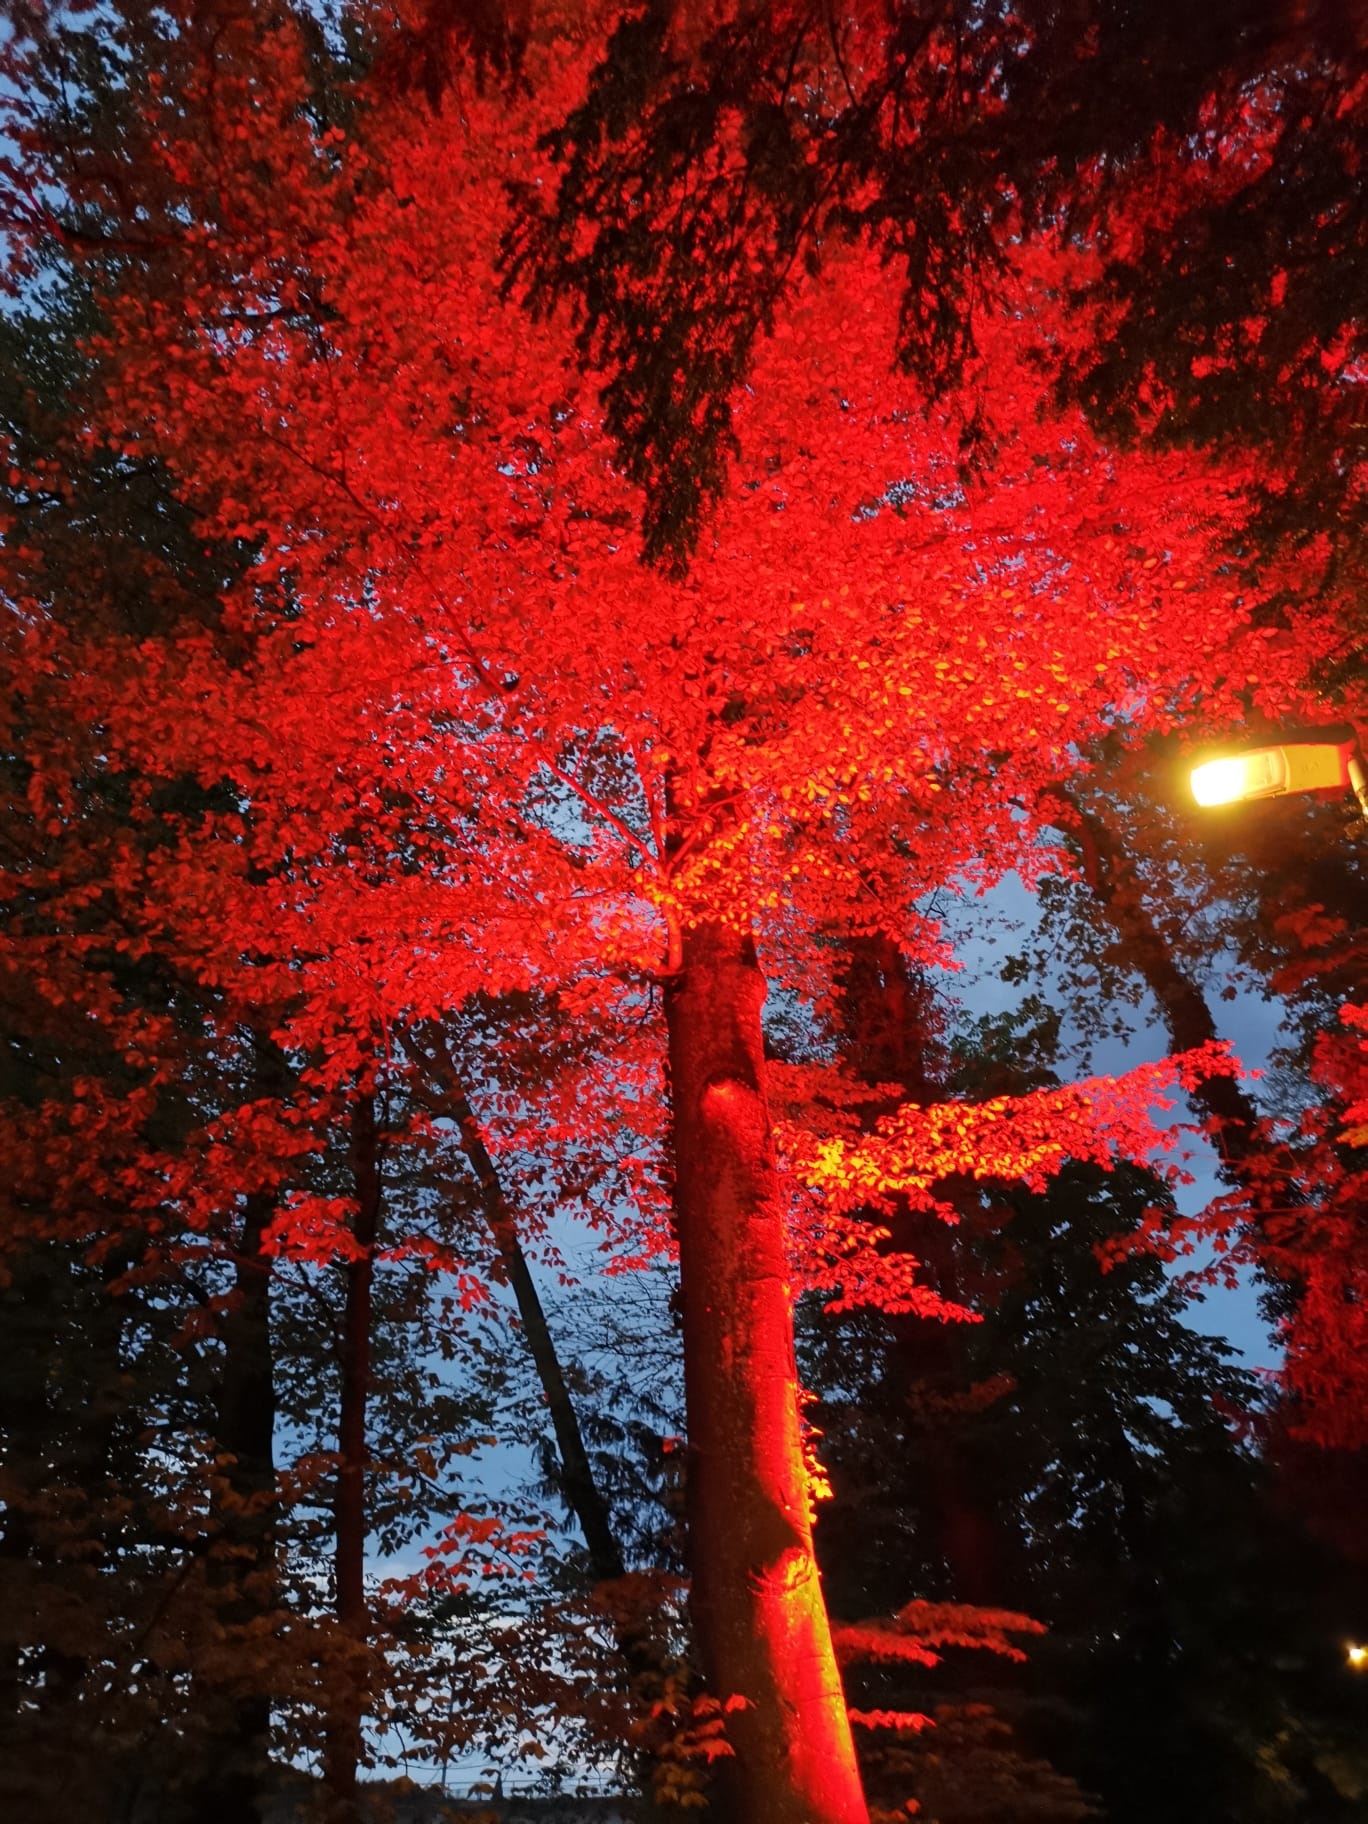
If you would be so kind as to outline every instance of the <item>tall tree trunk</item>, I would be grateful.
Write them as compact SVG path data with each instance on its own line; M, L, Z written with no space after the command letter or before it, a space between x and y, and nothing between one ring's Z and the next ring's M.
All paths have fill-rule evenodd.
M223 1497L218 1501L210 1567L211 1583L223 1594L217 1614L221 1624L244 1629L257 1617L271 1612L277 1605L277 1518L274 1449L275 1404L274 1365L270 1326L272 1259L261 1251L264 1234L277 1206L273 1192L248 1194L235 1257L233 1290L218 1332L224 1351L216 1404L216 1445L225 1462ZM224 1722L210 1744L208 1768L193 1801L196 1824L257 1824L264 1813L270 1769L268 1749L271 1708L270 1691L250 1689L250 1680L238 1676L238 1692L229 1699Z
M620 1578L626 1569L607 1505L596 1481L547 1318L519 1235L516 1217L507 1199L462 1078L443 1036L437 1032L432 1038L445 1073L442 1111L456 1122L462 1147L477 1180L481 1208L495 1246L495 1265L513 1293L523 1331L548 1408L560 1462L562 1492L582 1531L594 1580L601 1582Z
M1124 956L1149 987L1169 1032L1172 1053L1196 1049L1219 1036L1204 993L1176 962L1171 947L1153 920L1122 846L1102 814L1066 797L1074 812L1084 851L1086 873L1093 892L1122 941ZM1257 1229L1305 1203L1290 1150L1261 1131L1259 1111L1234 1077L1216 1076L1197 1080L1188 1094L1204 1110L1224 1181L1244 1195L1250 1220ZM1263 1257L1257 1270L1264 1283L1262 1306L1266 1318L1287 1318L1296 1301L1279 1269Z
M842 980L843 1049L856 1073L869 1085L899 1084L902 1100L925 1106L944 1093L938 1074L947 1067L928 984L883 932L847 938L847 961Z
M5 1499L0 1508L0 1637L5 1641L0 1679L0 1816L30 1816L59 1811L68 1797L67 1780L89 1793L85 1770L119 1762L102 1749L99 1704L87 1683L91 1662L46 1638L51 1621L60 1640L63 1615L90 1594L80 1571L92 1561L116 1562L128 1516L121 1511L124 1486L115 1439L126 1417L127 1305L110 1290L140 1259L144 1242L128 1230L99 1260L99 1291L92 1294L86 1250L32 1236L9 1255L0 1311L6 1341L0 1371L0 1436L3 1440ZM56 1490L80 1491L80 1506L54 1507Z
M705 1675L716 1698L744 1700L726 1719L735 1755L724 1767L738 1824L868 1824L864 1799L814 1555L800 1424L782 1202L762 1073L761 1013L766 989L749 936L710 923L687 931L666 999L676 1164L675 1204L680 1252L688 1429L692 1612Z
M477 1181L480 1203L494 1246L495 1269L513 1293L524 1335L547 1405L557 1449L562 1494L584 1537L591 1574L597 1584L610 1584L625 1576L625 1561L609 1507L595 1475L549 1323L520 1237L517 1214L507 1197L451 1049L439 1031L430 1035L444 1072L440 1102L435 1096L427 1105L456 1122L464 1152ZM663 1692L671 1650L657 1614L649 1611L623 1612L611 1607L612 1635L630 1685L640 1700L649 1704ZM648 1816L658 1815L650 1795L652 1764L649 1744L638 1758ZM416 1062L429 1063L416 1045L409 1048Z
M1068 797L1084 847L1087 877L1096 897L1122 940L1126 960L1137 970L1154 997L1170 1034L1172 1052L1196 1049L1220 1036L1201 988L1178 966L1168 942L1155 924L1111 828L1097 811L1084 808L1076 798ZM1259 1149L1257 1110L1235 1078L1220 1076L1201 1079L1189 1093L1210 1117L1226 1177L1235 1184L1246 1184L1251 1153Z
M340 1662L336 1680L330 1693L324 1756L324 1780L327 1791L329 1824L355 1824L359 1817L358 1768L362 1753L364 1717L366 1713L369 1627L364 1577L367 1524L365 1495L367 1407L371 1382L374 1247L378 1231L381 1189L375 1094L358 1094L352 1109L351 1154L357 1210L354 1232L360 1255L347 1263L340 1358L341 1374L334 1515L335 1615L342 1637L351 1650Z

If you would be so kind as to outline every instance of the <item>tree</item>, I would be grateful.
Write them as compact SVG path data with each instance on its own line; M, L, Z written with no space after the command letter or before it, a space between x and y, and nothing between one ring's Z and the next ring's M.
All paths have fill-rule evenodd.
M726 1719L735 1805L758 1824L829 1824L866 1817L816 1570L791 1337L791 1283L866 1280L870 1298L912 1298L905 1270L884 1279L855 1212L967 1168L1037 1179L1069 1158L1145 1152L1144 1105L1169 1072L987 1108L893 1117L863 1146L787 1127L782 1173L767 1098L761 1011L769 978L796 994L823 995L830 932L880 935L926 962L943 955L926 893L1040 863L1031 841L1093 734L1168 726L1193 705L1236 713L1249 615L1221 575L1220 540L1239 517L1243 470L1111 450L1051 395L1036 354L1070 339L1056 301L1092 264L1059 230L1002 253L1001 308L982 317L966 393L946 393L942 367L889 375L905 303L876 233L856 235L783 290L726 413L738 447L706 539L683 575L641 566L654 544L648 505L563 316L530 326L500 262L508 173L554 175L536 145L573 108L602 45L597 19L547 17L528 40L522 91L462 88L458 128L394 85L348 90L307 17L222 6L127 17L154 39L146 110L104 163L89 163L65 122L23 123L31 166L13 225L81 244L87 210L106 249L84 422L113 460L165 462L204 537L232 548L213 633L142 641L135 675L92 651L81 686L119 766L145 783L192 777L209 796L193 815L169 810L167 851L140 877L156 937L207 982L251 978L322 1110L355 1092L378 1033L443 1018L474 994L555 989L562 1009L592 1009L605 1029L594 1139L601 1209L630 1210L646 1249L663 1239L666 1182L680 1263L689 1425L693 1613L705 1674ZM827 1194L826 1247L791 1261L784 1226L795 1184ZM282 1245L345 1246L325 1201L305 1196L287 1206ZM991 479L962 472L960 432L986 397L999 424ZM1299 701L1300 659L1261 667L1269 711ZM668 1071L669 1163L639 1109ZM723 110L715 155L728 157L734 124Z
M1242 1267L1260 1274L1266 1311L1287 1346L1288 1391L1300 1386L1301 1425L1333 1448L1358 1448L1353 1036L1362 997L1361 844L1352 806L1335 796L1250 806L1222 816L1184 805L1186 790L1174 753L1160 746L1102 767L1060 818L1085 855L1084 875L1050 882L1034 966L1018 958L1012 975L1063 958L1056 982L1084 1025L1099 1011L1136 998L1136 983L1148 988L1176 1047L1216 1036L1215 996L1258 995L1278 1007L1285 1034L1264 1083L1242 1090L1210 1082L1197 1095L1229 1189L1205 1214L1173 1223L1162 1244L1188 1250L1203 1240L1216 1240L1221 1273ZM1356 689L1347 675L1340 700L1356 706Z
M527 184L511 252L549 308L573 298L582 355L605 375L604 414L625 472L644 487L647 549L677 559L694 549L735 447L734 407L794 285L852 235L876 246L898 283L897 358L933 388L953 387L981 354L979 328L1010 295L1013 247L1021 236L1068 229L1100 251L1104 269L1073 288L1074 305L1106 312L1104 332L1075 336L1064 356L1065 389L1114 429L1271 456L1265 502L1271 523L1325 535L1327 477L1346 530L1358 516L1362 479L1351 428L1363 337L1359 278L1368 245L1358 201L1366 43L1360 20L1337 0L1290 9L1273 0L1189 10L1175 4L919 6L716 5L701 11L659 0L615 24L582 98L548 136L555 178ZM408 53L435 94L461 15L432 0ZM969 412L966 445L991 448L992 417ZM518 32L471 47L517 57Z
M270 1038L294 1003L265 950L206 966L198 931L171 932L142 895L148 873L166 858L168 812L195 828L206 795L183 775L147 782L108 764L100 725L72 707L97 645L103 667L123 667L154 626L168 641L214 620L185 520L171 511L164 475L85 459L69 413L80 362L72 321L89 308L88 286L54 257L42 309L7 324L7 425L23 469L9 482L7 770L3 1098L12 1147L1 1261L9 1275L5 1409L6 1799L24 1817L64 1804L153 1802L165 1815L255 1819L277 1776L267 1748L309 1752L330 1737L329 1776L340 1806L353 1804L366 1718L382 1738L430 1669L430 1610L479 1560L440 1530L466 1518L451 1468L495 1423L494 1404L508 1377L490 1340L474 1340L465 1313L485 1299L489 1244L461 1186L461 1147L445 1146L403 1050L385 1060L384 1127L370 1132L354 1074L322 1095L315 1060ZM480 1083L505 1103L545 1096L554 1061L513 1086L511 1021L486 1007ZM364 1556L437 1539L447 1547L419 1583L379 1592ZM517 1253L526 1308L536 1299L525 1251L507 1224L493 1264ZM260 885L232 845L215 856L221 879ZM344 1623L319 1604L320 1570L341 1593ZM561 1374L543 1317L538 1362L547 1376ZM382 1156L388 1183L385 1232L374 1183ZM525 1221L535 1246L549 1187ZM445 1739L468 1737L475 1698ZM42 643L43 663L29 666L24 642ZM348 1029L371 1017L347 1002Z
M1125 1235L1165 1193L1124 1166L1111 1175L1072 1168L1038 1198L1011 1191L966 1203L954 1244L935 1260L936 1283L973 1281L980 1324L944 1326L864 1315L812 1326L803 1337L803 1364L825 1396L816 1411L836 1495L820 1534L835 1613L860 1616L878 1599L959 1599L1023 1610L1049 1627L1023 1665L986 1672L952 1652L936 1667L886 1666L859 1701L908 1711L991 1702L1011 1724L1019 1752L1047 1759L1115 1819L1148 1818L1159 1804L1190 1819L1351 1816L1358 1755L1358 1695L1343 1669L1341 1637L1361 1611L1362 1577L1315 1541L1282 1500L1258 1388L1180 1317L1182 1296L1151 1257L1102 1273L1095 1250ZM955 1817L963 1801L949 1740L924 1737L922 1752L945 1757L933 1815ZM1018 1795L1001 1794L996 1816L1034 1815ZM896 1587L870 1578L872 1564L899 1567Z
M95 314L91 272L48 243L4 331L4 420L7 444L5 605L4 1098L11 1166L4 1197L3 1270L10 1285L5 1410L6 1799L24 1816L145 1801L239 1824L266 1803L272 1741L312 1747L311 1703L356 1755L357 1659L370 1675L374 1658L333 1641L307 1574L308 1496L321 1460L277 1462L277 1407L304 1373L317 1400L335 1339L298 1322L301 1238L347 1180L346 1096L320 1094L306 1053L273 1040L295 999L265 947L207 958L196 933L149 916L148 879L175 862L176 837L223 801L172 765L150 780L106 752L97 678L135 677L141 643L196 633L231 642L217 617L217 583L242 557L233 543L204 546L159 467L84 449L78 401ZM427 1290L460 1234L453 1217L446 1246L425 1255L413 1232L393 1238L407 1263L341 1254L352 1286L344 1450L328 1435L322 1448L349 1471L336 1546L345 1628L370 1643L356 1600L368 1534L395 1523L395 1464L375 1522L357 1489L374 1468L365 1446L365 1406L382 1411L398 1447L396 1380L431 1333L412 1318L399 1363L374 1376L365 1355L405 1276ZM422 1434L431 1471L408 1481L410 1530L457 1507L446 1471L471 1434L489 1430L488 1395L462 1406L426 1377ZM45 76L94 116L103 157L131 125L126 73L106 77L78 31ZM243 844L224 841L205 867L249 896L262 885ZM334 1219L327 1249L357 1238ZM281 1331L309 1362L281 1360ZM335 1785L346 1788L345 1752L334 1753ZM463 1299L482 1290L473 1271L462 1282ZM285 1211L295 1249L280 1248Z
M903 1663L890 1658L861 1675L859 1703L937 1714L937 1732L906 1738L891 1751L924 1808L940 1818L1079 1816L1080 1795L1046 1779L1036 1757L1073 1776L1110 1818L1150 1817L1156 1806L1193 1818L1351 1816L1357 1762L1354 1689L1339 1660L1364 1592L1352 1565L1316 1544L1282 1497L1271 1395L1182 1320L1186 1293L1149 1254L1117 1251L1172 1205L1170 1190L1143 1168L1073 1165L1041 1191L951 1180L938 1189L960 1216L953 1229L897 1209L888 1219L897 1243L921 1256L929 1285L971 1310L977 1322L947 1324L874 1312L806 1316L799 1343L835 1495L818 1534L835 1614L858 1619L881 1601L1008 1605L1049 1626L1024 1663L987 1674L960 1651ZM855 955L845 977L835 1039L867 1095L865 1120L893 1095L902 1058L936 1078L902 1083L923 1103L959 1093L982 1098L1050 1079L1059 1054L1058 1022L1029 1000L1018 1015L959 1023L892 956ZM1013 1725L996 1745L947 1725L958 1708L982 1728L990 1700ZM1056 930L1046 954L1058 972L1063 950Z
M102 459L53 460L82 366L78 340L91 323L89 291L56 258L44 264L42 305L13 312L5 324L5 425L14 465L7 478L5 828L5 1105L12 1147L5 1202L4 1267L12 1274L6 1414L7 1762L21 1782L10 1798L24 1815L157 1784L193 1786L205 1760L218 1762L218 1793L250 1786L264 1754L265 1711L241 1644L278 1612L270 1393L269 1282L256 1248L274 1208L272 1180L252 1158L220 1210L211 1241L187 1241L171 1213L185 1161L231 1096L251 1102L269 1073L270 1048L223 1023L221 999L165 954L143 945L113 857L146 867L158 832L131 814L128 784L100 751L100 729L70 711L68 663L86 640L124 641L203 617L213 593L209 567L154 469L117 477Z

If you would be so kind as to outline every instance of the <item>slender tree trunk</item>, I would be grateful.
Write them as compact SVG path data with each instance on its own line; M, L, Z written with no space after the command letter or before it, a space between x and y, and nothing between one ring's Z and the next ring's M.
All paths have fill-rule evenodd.
M235 1262L233 1292L219 1332L224 1352L217 1399L216 1444L227 1461L211 1564L211 1581L225 1595L218 1612L221 1624L243 1626L277 1605L277 1520L274 1445L275 1406L274 1365L270 1326L272 1260L261 1252L264 1233L277 1205L273 1193L256 1191L247 1196ZM209 1747L210 1765L194 1801L195 1824L257 1824L264 1812L270 1768L268 1752L271 1706L269 1691L244 1690L229 1699L227 1718Z
M438 1033L433 1041L445 1071L441 1111L456 1121L464 1153L476 1177L482 1209L494 1244L496 1270L512 1290L524 1335L547 1405L560 1462L560 1490L584 1537L591 1574L597 1584L613 1583L625 1575L626 1566L609 1507L595 1476L547 1317L520 1237L517 1216L507 1197L450 1048ZM657 1614L648 1611L623 1614L613 1608L611 1622L615 1644L632 1689L643 1702L653 1702L664 1689L670 1654ZM651 1750L647 1745L638 1756L647 1817L660 1815L650 1794L652 1769Z
M354 1824L358 1817L358 1767L362 1755L364 1718L366 1714L369 1625L364 1576L367 1523L365 1494L367 1406L371 1383L371 1363L374 1247L378 1230L381 1192L375 1096L371 1093L358 1095L352 1110L351 1155L358 1209L353 1232L361 1254L346 1265L342 1334L337 1476L334 1503L335 1615L344 1642L352 1649L341 1662L330 1698L325 1738L324 1769L330 1824Z
M500 1179L450 1051L442 1050L447 1072L445 1096L450 1115L457 1122L462 1147L477 1179L482 1210L494 1242L497 1265L513 1293L528 1348L545 1397L558 1451L564 1497L581 1528L595 1581L602 1582L622 1577L625 1569L620 1546L613 1530L609 1510L596 1481L544 1309L519 1236L516 1219L504 1195Z
M738 1824L866 1824L868 1818L814 1555L801 1435L782 1204L762 1075L761 1011L766 989L749 937L710 923L688 931L666 998L676 1160L676 1214L680 1249L689 1445L692 1610L705 1676L716 1698L745 1700L727 1719L727 1735L736 1752L725 1768Z
M1193 1050L1220 1037L1203 992L1176 963L1171 948L1152 919L1109 826L1100 815L1069 798L1084 846L1088 878L1094 893L1121 938L1127 960L1135 967L1155 998L1170 1034L1172 1052ZM1259 1149L1258 1112L1235 1078L1219 1076L1199 1080L1190 1093L1212 1119L1216 1130L1217 1146L1228 1179L1237 1184L1247 1183L1249 1155Z
M8 1259L0 1322L10 1327L0 1395L0 1435L4 1440L5 1501L0 1510L0 1632L6 1642L0 1679L0 1815L35 1816L60 1806L68 1779L101 1761L99 1709L89 1702L89 1660L43 1639L49 1614L60 1620L64 1604L82 1600L80 1578L70 1581L70 1569L94 1558L114 1559L123 1521L115 1439L128 1395L120 1389L127 1345L125 1308L109 1288L139 1260L143 1243L128 1233L101 1261L98 1303L82 1302L87 1262L79 1249L31 1237ZM60 1521L49 1505L53 1488L81 1490L80 1522ZM72 1363L65 1359L73 1324L81 1331ZM67 1373L81 1392L67 1399Z
M973 1491L952 1437L939 1430L928 1438L925 1475L939 1544L950 1570L955 1601L988 1606L1001 1600L1005 1569L1004 1556L992 1517L973 1498Z
M925 1106L944 1092L935 1075L936 1066L944 1062L935 1029L929 988L885 933L847 938L847 961L843 981L845 1049L856 1072L870 1085L896 1083L901 1087L901 1099Z

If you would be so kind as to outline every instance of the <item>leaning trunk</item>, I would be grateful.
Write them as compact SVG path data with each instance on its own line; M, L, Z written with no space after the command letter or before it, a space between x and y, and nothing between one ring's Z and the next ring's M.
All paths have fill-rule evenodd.
M380 1186L375 1096L360 1095L352 1108L352 1160L357 1208L354 1231L359 1253L345 1268L346 1287L342 1329L338 1456L334 1504L335 1613L343 1649L330 1699L325 1737L324 1778L328 1796L329 1824L352 1824L359 1817L358 1768L362 1756L369 1632L364 1576L367 1529L365 1498L367 1404L371 1381L373 1258L379 1218Z
M564 1496L582 1530L592 1575L597 1583L622 1578L625 1565L607 1504L596 1480L546 1315L519 1235L517 1221L505 1197L497 1171L467 1093L448 1052L447 1106L458 1125L463 1150L477 1179L481 1205L495 1245L496 1267L514 1294L524 1337L543 1391L556 1441Z
M715 924L688 932L666 1000L676 1159L676 1214L680 1252L688 1429L692 1610L705 1677L716 1698L743 1700L727 1717L727 1736L736 1754L725 1767L736 1817L748 1824L868 1824L864 1800L815 1560L800 1425L782 1202L762 1076L761 1011L766 990L750 937Z
M1084 846L1090 885L1122 940L1124 960L1138 971L1158 1004L1175 1053L1198 1049L1220 1037L1204 994L1176 963L1173 952L1150 914L1120 844L1101 815L1070 798ZM1259 1114L1234 1077L1214 1076L1198 1079L1190 1094L1210 1115L1225 1175L1236 1184L1249 1188L1251 1155L1259 1150Z

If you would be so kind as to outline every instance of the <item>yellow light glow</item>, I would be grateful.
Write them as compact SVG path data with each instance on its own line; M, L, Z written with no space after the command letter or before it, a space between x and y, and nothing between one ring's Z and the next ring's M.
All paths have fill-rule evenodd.
M1362 1670L1368 1667L1368 1645L1356 1644L1350 1644L1347 1648L1347 1657L1350 1667L1356 1670Z
M1191 774L1192 791L1199 806L1215 806L1278 793L1285 788L1287 770L1281 748L1268 748L1214 760L1196 767Z
M1354 771L1363 772L1353 739L1341 742L1288 741L1280 745L1253 749L1213 759L1195 768L1190 778L1195 799L1202 806L1221 805L1303 792L1342 791L1351 787L1358 796L1361 786L1354 780ZM1359 801L1368 815L1368 789Z

